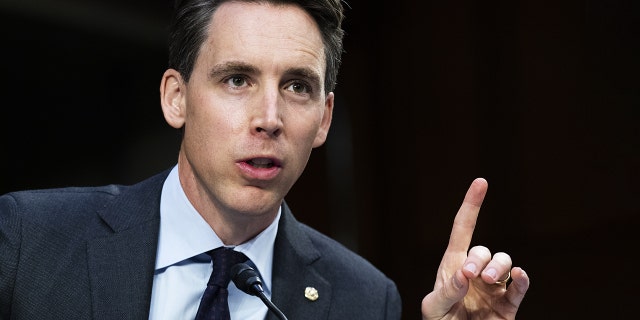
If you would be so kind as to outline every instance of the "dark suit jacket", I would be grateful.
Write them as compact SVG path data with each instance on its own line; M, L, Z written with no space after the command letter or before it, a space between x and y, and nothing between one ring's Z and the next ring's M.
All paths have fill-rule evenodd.
M167 175L167 171L133 186L109 186L90 188L70 188L16 192L0 197L0 319L110 319L148 319L160 220L159 208L162 185ZM273 277L272 300L291 320L336 319L400 319L400 298L395 284L365 260L334 241L296 220L284 203L275 243ZM314 302L305 298L304 291L307 286L317 288L320 297ZM277 319L269 312L267 319Z

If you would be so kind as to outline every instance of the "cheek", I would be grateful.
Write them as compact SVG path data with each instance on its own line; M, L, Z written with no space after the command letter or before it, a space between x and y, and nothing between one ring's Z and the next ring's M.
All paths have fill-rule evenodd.
M237 128L240 121L241 121L239 112L233 112L238 108L234 108L228 103L218 104L214 102L222 100L211 95L202 95L196 96L189 100L188 103L186 127L192 126L191 130L201 135L205 135L210 137L214 134L225 134L238 133L232 128Z
M313 116L311 117L306 117L303 119L299 119L293 123L295 123L295 128L293 128L293 134L296 140L296 144L300 148L311 149L315 143L316 137L318 133L320 125L320 121L318 117Z

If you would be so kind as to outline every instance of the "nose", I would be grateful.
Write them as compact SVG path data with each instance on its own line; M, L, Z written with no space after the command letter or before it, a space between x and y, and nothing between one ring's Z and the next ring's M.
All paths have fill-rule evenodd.
M282 103L276 89L276 93L267 93L263 94L260 102L256 106L251 122L252 131L256 134L261 134L270 137L276 137L280 135L282 131L283 121L282 123L281 106Z

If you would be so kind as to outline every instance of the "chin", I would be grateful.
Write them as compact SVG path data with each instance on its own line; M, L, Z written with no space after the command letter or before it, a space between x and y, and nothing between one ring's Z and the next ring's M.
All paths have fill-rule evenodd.
M249 216L257 216L273 214L274 216L282 202L281 198L267 192L262 191L258 193L252 192L244 193L240 196L234 199L230 207L231 210Z

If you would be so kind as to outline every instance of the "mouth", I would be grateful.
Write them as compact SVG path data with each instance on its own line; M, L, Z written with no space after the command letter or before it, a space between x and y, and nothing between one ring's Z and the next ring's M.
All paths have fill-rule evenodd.
M275 158L265 157L258 157L254 158L250 158L237 163L242 175L247 179L254 181L267 181L275 179L282 171L282 165L281 161Z
M272 168L275 167L279 167L280 165L276 160L268 158L252 158L254 159L249 159L244 162L255 168L264 169Z

